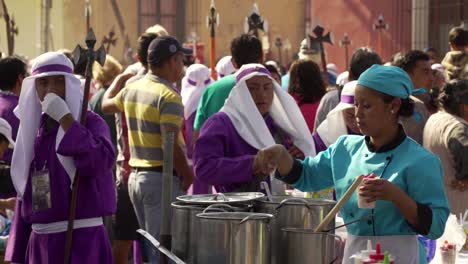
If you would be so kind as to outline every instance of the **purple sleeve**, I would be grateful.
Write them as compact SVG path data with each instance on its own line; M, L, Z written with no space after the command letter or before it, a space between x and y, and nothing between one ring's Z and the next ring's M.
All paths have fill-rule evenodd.
M5 254L5 260L10 262L17 263L24 263L28 244L31 231L31 226L23 220L21 213L22 209L22 203L18 198L16 203L14 216L8 240L8 242Z
M110 134L108 126L103 119L96 114L88 111L88 115L86 127L75 121L65 134L56 152L64 156L70 156L74 158L75 164L81 175L85 176L104 175L109 169L113 167L115 160L115 151L110 139Z
M254 155L241 155L234 157L226 157L227 152L226 147L230 144L235 144L235 142L230 142L229 133L226 128L227 127L221 118L214 117L207 120L203 126L199 137L195 144L193 156L195 176L202 183L214 185L224 185L234 183L244 183L253 180L252 169Z
M315 145L316 150L316 154L317 154L327 149L327 147L322 140L317 132L315 131L313 134L313 138Z

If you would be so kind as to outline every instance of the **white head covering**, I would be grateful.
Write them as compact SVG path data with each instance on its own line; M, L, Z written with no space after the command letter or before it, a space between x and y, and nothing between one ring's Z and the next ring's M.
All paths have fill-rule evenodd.
M266 124L263 117L260 113L251 96L246 83L247 80L255 76L267 76L272 80L268 70L262 64L245 64L236 74L236 84L232 90L221 111L227 114L239 134L248 144L257 149L260 149L274 145L275 141ZM274 91L274 96L272 105L269 114L278 126L290 135L295 145L306 155L311 156L315 156L315 147L310 132L298 106L294 99L273 80Z
M80 80L73 75L73 65L69 59L61 53L55 52L47 52L34 59L32 66L32 75L24 79L18 105L14 111L20 122L15 148L13 153L11 170L12 180L19 197L22 197L24 192L29 175L30 166L34 155L34 144L40 123L42 110L41 104L37 94L35 85L36 79L48 76L63 75L65 78L65 100L74 119L79 121L83 95L80 91ZM67 157L57 154L59 160L73 183L76 169L72 157ZM64 135L64 130L60 127L57 134L55 149L57 149Z
M328 72L334 75L335 76L339 75L338 74L338 69L336 65L337 64L332 63L328 63L326 66Z
M349 71L344 71L346 72L343 72L337 76L336 83L338 85L343 86L347 83L349 82Z
M432 70L436 70L443 73L445 72L445 68L442 64L438 63L434 63L436 64L432 64L431 67Z
M218 74L218 79L219 79L225 76L233 74L236 70L236 69L232 63L232 56L225 56L218 61L215 68Z
M9 142L9 148L14 148L15 144L14 140L12 138L12 130L11 126L5 119L1 118L0 119L0 135L3 135Z
M343 135L347 135L348 133L347 127L344 120L343 110L354 108L354 104L355 88L357 84L357 81L352 81L345 84L342 91L340 99L340 103L333 109L328 113L326 120L321 123L317 129L317 133L318 133L323 142L327 147L336 142L339 137Z
M182 100L184 107L184 116L187 120L197 109L200 98L204 91L207 85L211 83L210 73L210 69L204 65L200 64L193 64L187 68L185 76L182 80L182 85L181 94Z

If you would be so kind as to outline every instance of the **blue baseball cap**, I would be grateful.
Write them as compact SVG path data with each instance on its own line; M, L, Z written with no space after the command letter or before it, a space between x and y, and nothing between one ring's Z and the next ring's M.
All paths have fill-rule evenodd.
M180 51L187 55L193 54L191 49L183 48L178 41L178 40L173 37L169 36L163 36L153 39L148 48L148 64L158 64L166 60L175 54Z
M404 99L408 98L410 95L425 92L425 89L414 89L413 83L411 79L407 73L402 69L398 67L394 66L386 66L375 64L362 73L359 78L357 84L380 92L391 96L398 97Z

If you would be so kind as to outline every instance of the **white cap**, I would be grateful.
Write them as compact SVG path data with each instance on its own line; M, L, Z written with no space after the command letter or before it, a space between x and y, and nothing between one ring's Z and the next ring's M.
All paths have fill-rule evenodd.
M12 129L10 125L5 119L1 118L0 119L0 134L6 137L10 144L9 143L9 148L14 148L15 143L13 139L12 138Z

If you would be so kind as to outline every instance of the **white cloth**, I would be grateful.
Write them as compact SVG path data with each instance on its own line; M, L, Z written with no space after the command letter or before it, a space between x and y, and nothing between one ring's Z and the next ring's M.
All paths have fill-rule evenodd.
M348 134L348 130L344 118L343 111L350 108L354 108L354 100L355 88L358 81L353 81L345 84L342 91L341 95L340 102L335 108L330 111L326 118L319 126L316 131L324 143L327 147L336 142L336 141L340 136Z
M14 140L12 138L12 129L10 124L5 119L1 118L0 119L0 135L3 135L9 142L9 148L13 148L15 144Z
M349 258L353 255L367 249L367 241L371 240L374 250L376 243L380 243L382 252L388 251L390 255L395 257L395 263L414 264L419 264L419 244L417 236L413 235L380 236L355 236L348 233L347 237L343 259L343 264L355 264L354 260Z
M274 91L273 103L269 113L276 125L277 125L292 137L294 144L307 156L315 156L315 149L311 134L297 104L293 98L286 92L267 74L258 72L254 72L245 76L239 80L232 90L221 111L227 114L239 134L248 144L257 149L262 149L274 145L275 141L266 124L263 117L258 110L251 96L246 83L247 80L255 76L267 76L273 81ZM236 73L236 77L245 70L256 67L265 69L261 64L246 64Z
M34 71L42 67L53 65L59 65L67 67L73 71L73 65L69 59L62 54L57 52L49 52L41 55L34 60L32 68L33 75L24 79L18 105L14 111L20 122L15 148L13 153L11 171L12 180L19 197L22 198L29 175L29 170L34 154L34 145L42 114L40 101L37 95L35 83L37 78L58 75L63 75L65 78L65 100L72 115L75 120L79 120L83 95L80 91L80 80L71 73L60 71L50 71L44 72L34 75ZM57 154L59 160L70 178L71 182L73 182L76 170L73 159ZM57 134L56 141L56 151L64 135L64 130L60 127Z
M38 234L48 234L64 232L67 230L68 226L68 221L58 221L60 222L55 222L44 224L32 224L31 229L32 227L32 231ZM97 218L77 219L74 220L73 229L77 229L90 227L94 227L103 225L103 222L102 217L95 217Z
M349 82L349 71L346 71L341 73L337 76L336 83L338 85L344 86L347 83Z
M337 64L332 63L328 63L326 66L328 72L334 74L332 75L337 76L338 74L338 69L336 65Z
M218 79L223 77L229 75L233 74L236 70L233 64L232 63L232 56L226 56L222 58L221 58L216 65L215 70L217 71L218 75Z
M200 64L193 64L187 68L185 76L182 80L182 87L181 92L182 102L184 106L184 116L187 120L197 109L199 101L207 85L211 82L210 73L210 69L204 65Z

